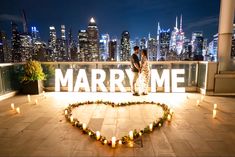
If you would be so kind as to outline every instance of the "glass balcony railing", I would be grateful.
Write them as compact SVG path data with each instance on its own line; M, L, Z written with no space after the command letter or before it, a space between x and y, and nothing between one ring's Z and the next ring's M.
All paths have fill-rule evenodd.
M124 74L124 78L122 82L123 85L126 89L126 91L130 91L130 83L127 71L130 70L130 62L41 62L43 70L47 76L47 78L44 83L45 90L50 91L55 91L55 69L62 69L63 77L68 69L73 69L73 80L74 86L80 69L85 69L89 85L91 86L91 73L92 69L101 69L105 71L106 75L105 79L104 84L109 91L110 81L110 69L118 69L122 70ZM160 61L158 62L149 62L151 69L156 69L160 77L165 69L169 70L169 72L174 69L184 69L185 72L183 76L180 73L180 77L184 77L184 83L177 83L178 87L185 87L185 92L196 92L200 88L206 89L207 84L208 80L206 79L208 66L210 62L186 61ZM0 64L0 95L6 94L12 91L20 90L20 86L19 77L22 72L22 68L24 63L16 64L13 63L9 64ZM164 87L158 88L157 86L157 91L164 91ZM170 83L170 87L172 83L171 73L169 73ZM61 89L66 91L66 86L65 89Z

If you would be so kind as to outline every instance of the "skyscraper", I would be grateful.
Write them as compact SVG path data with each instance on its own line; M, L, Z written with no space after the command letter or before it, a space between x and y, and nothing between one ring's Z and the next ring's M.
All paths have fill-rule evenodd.
M160 52L160 35L161 29L160 28L160 24L158 21L157 26L157 34L156 38L157 50L157 59L158 61L161 57Z
M21 57L21 61L25 61L33 59L32 58L33 52L33 48L32 39L30 35L31 34L25 33L21 33L20 36L20 49Z
M184 38L184 34L182 26L182 16L181 14L180 23L180 28L178 28L178 17L176 17L176 23L174 28L171 34L170 46L170 50L174 52L176 52L177 55L180 55L183 51Z
M4 63L6 61L7 53L7 41L5 32L1 31L0 32L0 63Z
M68 57L67 48L66 36L65 25L61 25L61 40L57 40L58 48L59 46L59 52L58 50L59 54L59 60L64 61L68 61Z
M114 39L110 41L109 42L109 56L108 60L113 61L117 60L116 59L117 51L117 41L118 40Z
M54 26L50 26L49 29L50 37L48 42L49 54L50 57L49 58L50 61L55 61L56 59L57 52L56 51L56 39L57 39L56 35L56 31Z
M143 37L140 41L140 50L146 49L147 47L147 42L145 37Z
M20 33L18 31L18 25L16 23L12 22L11 24L12 28L12 41L11 39L12 43L12 62L19 62L23 61L21 60L20 43L21 45L20 40Z
M170 30L171 29L165 30L162 29L160 33L159 39L160 47L160 58L157 60L166 60L166 56L169 52L170 40L171 35Z
M50 37L48 42L49 54L50 61L55 61L56 55L56 31L54 26L50 26L49 28L50 30Z
M130 57L130 35L128 31L123 31L121 37L121 43L120 47L121 45L120 54L120 61L129 61Z
M192 35L192 41L191 39L192 45L192 50L194 58L194 60L203 60L203 56L202 52L203 48L203 38L204 40L203 35L204 34L200 31L196 31L198 32L193 32Z
M24 33L28 33L28 28L27 21L26 14L24 10L22 10L22 15L23 25L23 29Z
M74 61L78 61L78 52L77 43L73 38L72 31L71 27L69 30L68 37L68 54L69 60Z
M156 38L153 38L149 35L151 34L149 34L147 46L149 47L147 47L148 51L148 57L150 61L156 61L157 59L157 43Z
M98 61L99 59L99 37L98 28L95 21L93 17L92 17L89 22L88 28L87 31L88 39L87 37L88 41L88 53L92 54L88 56L91 56L85 61Z
M92 57L91 53L88 50L88 34L86 30L80 30L78 34L78 44L79 42L78 49L78 61L91 61L91 57Z
M99 44L100 59L101 61L105 61L107 60L109 56L108 51L109 53L109 40L110 42L109 34L105 34L101 35L101 38Z
M32 29L31 30L32 42L35 43L35 42L40 40L39 32L35 26L30 28Z

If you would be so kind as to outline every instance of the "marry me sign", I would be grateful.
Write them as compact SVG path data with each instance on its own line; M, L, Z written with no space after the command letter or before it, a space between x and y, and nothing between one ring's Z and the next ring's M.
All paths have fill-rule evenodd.
M91 69L91 72L89 73L84 69L79 69L75 75L74 69L67 69L64 75L61 69L55 69L55 91L60 93L62 87L67 87L69 92L77 92L83 90L87 92L97 92L97 86L103 92L116 92L116 87L122 92L126 92L126 89L123 84L123 81L127 79L131 85L133 79L133 75L130 69L109 69L108 73L109 77L106 78L107 75L105 70L101 69ZM162 74L159 74L157 69L151 69L150 78L150 84L151 92L156 92L157 87L164 87L164 92L170 92L170 88L172 92L185 92L185 87L178 87L178 83L184 83L185 79L185 69L163 69ZM107 78L109 78L109 82L108 86L104 83ZM123 74L126 73L127 77ZM88 76L90 77L88 80Z

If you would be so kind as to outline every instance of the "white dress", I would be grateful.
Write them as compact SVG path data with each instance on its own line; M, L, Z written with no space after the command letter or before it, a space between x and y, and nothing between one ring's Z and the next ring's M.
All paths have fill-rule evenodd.
M148 61L146 57L144 55L141 60L141 68L140 81L141 93L146 93L147 95L148 91L148 87L150 76L150 70Z

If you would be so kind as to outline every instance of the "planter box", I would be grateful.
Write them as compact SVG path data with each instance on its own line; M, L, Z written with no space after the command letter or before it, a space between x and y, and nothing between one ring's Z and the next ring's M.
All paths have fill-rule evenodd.
M42 80L38 80L36 81L32 81L24 82L20 85L22 85L22 93L25 94L38 94L42 93L43 89L43 82Z

